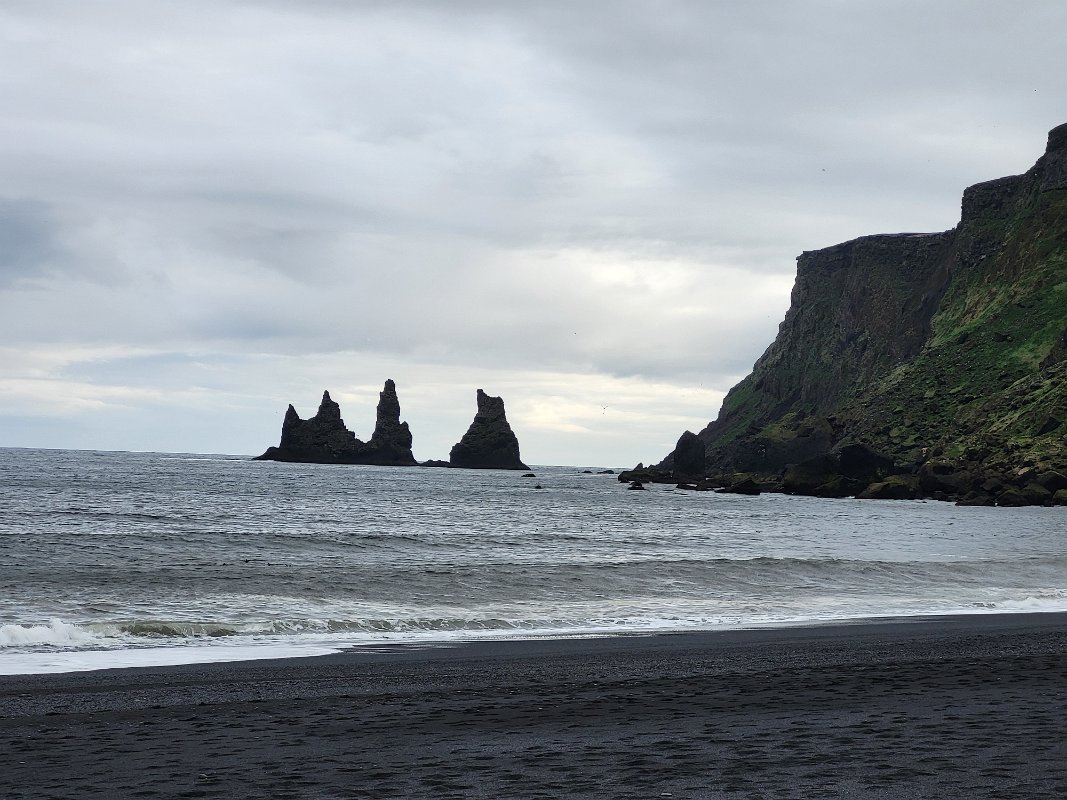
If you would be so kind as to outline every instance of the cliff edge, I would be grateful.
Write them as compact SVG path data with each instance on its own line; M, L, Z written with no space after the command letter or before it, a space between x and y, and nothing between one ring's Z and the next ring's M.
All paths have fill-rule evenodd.
M1067 330L1067 124L1050 131L1046 152L1027 173L981 183L964 190L960 224L947 232L876 235L801 254L790 306L776 338L746 378L728 392L718 417L697 435L705 446L707 474L723 485L751 478L765 486L808 494L879 496L928 496L986 505L1067 504ZM843 481L832 473L845 447L867 451L879 469ZM674 452L657 467L669 479Z

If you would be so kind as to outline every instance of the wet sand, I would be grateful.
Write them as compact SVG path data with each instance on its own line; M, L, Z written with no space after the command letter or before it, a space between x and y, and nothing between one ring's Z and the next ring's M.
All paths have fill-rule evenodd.
M786 629L578 640L480 643L447 648L390 648L315 658L0 678L0 798L170 797L241 798L558 798L1067 798L1067 613L965 617Z

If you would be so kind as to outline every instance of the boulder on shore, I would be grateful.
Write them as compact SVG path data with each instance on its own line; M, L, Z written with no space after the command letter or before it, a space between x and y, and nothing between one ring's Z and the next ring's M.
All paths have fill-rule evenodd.
M913 476L901 475L896 475L871 484L865 489L855 496L859 499L916 499L919 495L918 482Z
M783 489L786 493L822 497L846 497L860 494L869 486L899 472L890 459L861 444L848 444L827 453L790 466L785 470L782 480Z

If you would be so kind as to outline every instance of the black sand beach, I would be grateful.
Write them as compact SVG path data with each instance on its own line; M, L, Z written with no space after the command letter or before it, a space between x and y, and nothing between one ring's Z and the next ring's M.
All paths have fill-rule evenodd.
M318 658L0 678L0 798L164 797L309 798L469 797L710 798L1067 798L1067 613L943 618L803 628L581 640L481 643L448 648L399 648Z

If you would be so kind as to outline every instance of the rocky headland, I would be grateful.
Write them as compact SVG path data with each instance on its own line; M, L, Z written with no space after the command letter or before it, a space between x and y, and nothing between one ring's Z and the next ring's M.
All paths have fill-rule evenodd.
M829 497L932 498L987 505L1067 504L1067 124L1050 131L1046 152L1027 173L977 184L964 190L960 223L949 232L871 235L799 256L790 306L776 338L745 379L728 392L718 417L696 435L686 431L675 450L656 466L622 474L619 480L690 482L698 488L743 487ZM700 473L694 438L703 446L704 472Z
M471 425L460 441L451 450L449 460L450 466L462 468L528 470L527 466L521 461L518 441L506 418L503 398L488 395L481 389L477 389L477 412Z
M283 421L280 444L270 448L256 459L290 462L392 466L413 466L418 465L412 454L412 436L407 423L400 420L400 407L394 381L386 380L377 408L375 427L369 442L361 441L346 427L338 405L325 390L317 414L306 420L301 419L293 406L289 405Z

